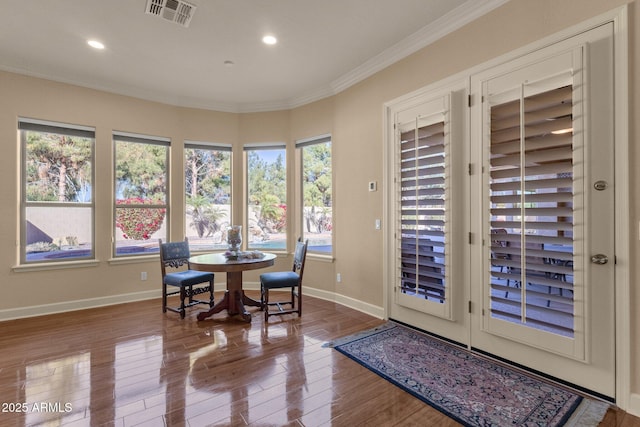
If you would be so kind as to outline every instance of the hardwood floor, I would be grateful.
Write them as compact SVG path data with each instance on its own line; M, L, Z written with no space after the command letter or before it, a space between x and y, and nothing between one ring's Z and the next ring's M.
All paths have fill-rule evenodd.
M160 300L148 301L0 323L0 426L42 425L47 426L207 426L212 425L251 426L453 426L457 423L337 352L322 346L324 342L381 324L381 320L327 301L305 297L302 319L292 315L270 319L266 326L260 312L253 309L252 324L226 318L226 311L199 323L195 316L207 306L191 309L184 320L174 313L162 313ZM610 410L601 425L607 427L640 427L640 419L619 410ZM248 292L255 299L259 295Z

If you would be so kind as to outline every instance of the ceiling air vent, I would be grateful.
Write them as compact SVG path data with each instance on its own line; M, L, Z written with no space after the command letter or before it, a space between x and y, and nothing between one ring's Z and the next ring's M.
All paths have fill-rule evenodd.
M147 0L146 13L157 16L164 19L181 25L185 27L188 27L196 8L197 7L182 0Z

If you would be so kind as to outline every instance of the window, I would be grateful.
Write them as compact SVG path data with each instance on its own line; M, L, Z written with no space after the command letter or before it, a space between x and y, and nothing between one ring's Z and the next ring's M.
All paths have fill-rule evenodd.
M94 171L94 150L95 132L93 128L39 121L28 119L20 119L19 124L22 152L21 243L21 263L61 261L94 258L94 202L93 193Z
M226 249L227 245L225 239L226 230L230 224L231 216L231 147L199 143L186 142L185 147L185 215L186 233L192 250L211 250Z
M168 208L168 165L169 139L114 132L115 160L114 252L115 256L127 256L158 252L159 248L157 239L161 238L166 241L168 234L167 226Z
M312 252L332 254L332 160L331 137L325 136L295 143L296 147L301 153L301 174L302 204L301 208L302 216L302 238L309 241L308 251Z
M247 211L248 227L246 231L247 241L247 248L260 250L267 249L279 249L286 250L286 215L287 211L286 198L286 153L285 144L280 145L262 146L245 146L247 171Z

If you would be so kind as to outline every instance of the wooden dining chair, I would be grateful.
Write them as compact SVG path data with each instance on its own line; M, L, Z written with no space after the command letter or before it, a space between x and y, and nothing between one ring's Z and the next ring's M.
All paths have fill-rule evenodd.
M296 245L294 255L292 271L276 272L270 272L260 275L261 291L261 307L264 313L266 323L268 320L269 316L296 313L301 317L302 307L302 296L301 287L308 244L308 240L303 243L300 237ZM286 301L269 302L269 291L275 289L285 289L290 287L290 299ZM269 306L275 306L278 310L270 310ZM289 309L282 306L289 306Z
M182 319L185 317L186 308L199 304L207 304L212 308L214 304L214 273L191 270L189 263L190 253L188 241L186 237L184 241L178 242L163 243L161 239L159 239L162 280L162 295L163 299L162 303L163 313L168 310L179 313ZM180 307L169 307L167 304L167 296L179 295L180 299ZM210 295L209 301L194 299L194 296L208 292ZM168 291L168 286L179 288L178 290ZM188 299L188 303L185 303L185 299Z

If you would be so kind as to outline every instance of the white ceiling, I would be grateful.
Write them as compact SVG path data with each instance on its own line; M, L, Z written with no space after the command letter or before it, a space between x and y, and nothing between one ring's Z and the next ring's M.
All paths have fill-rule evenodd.
M291 108L335 94L423 47L502 4L508 0L190 0L196 9L188 29L144 12L147 0L0 0L0 69L175 105L233 112L263 111ZM93 50L86 43L89 38L101 40L107 47L101 51ZM279 42L273 46L264 45L260 39L267 33L275 35ZM233 61L233 66L225 66L224 61Z

